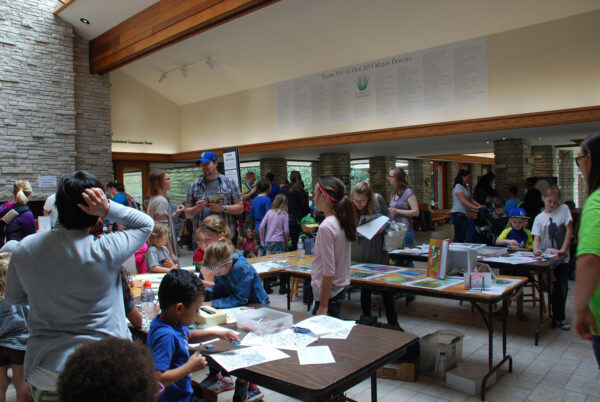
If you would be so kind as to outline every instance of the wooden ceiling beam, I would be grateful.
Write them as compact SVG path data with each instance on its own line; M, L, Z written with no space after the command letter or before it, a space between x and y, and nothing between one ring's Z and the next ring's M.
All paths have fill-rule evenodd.
M102 74L112 71L149 54L208 30L281 0L161 0L94 39L90 42L90 72Z

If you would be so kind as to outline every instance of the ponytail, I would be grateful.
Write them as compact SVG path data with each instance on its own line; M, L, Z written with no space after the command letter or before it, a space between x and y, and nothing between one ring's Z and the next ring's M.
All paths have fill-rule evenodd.
M19 190L15 196L15 202L20 205L26 205L28 201L28 199L24 192L21 190Z
M350 197L345 194L345 186L342 181L334 176L327 176L320 179L318 183L319 191L323 192L326 198L332 202L334 215L335 215L344 231L346 239L349 241L356 241L357 237L356 226L355 207Z

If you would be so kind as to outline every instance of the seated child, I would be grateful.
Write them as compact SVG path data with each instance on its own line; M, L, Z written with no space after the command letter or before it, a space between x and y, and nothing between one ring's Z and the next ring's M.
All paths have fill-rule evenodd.
M252 258L258 256L258 246L256 242L255 232L252 228L248 227L243 231L243 238L242 249L244 253L244 257L248 258Z
M197 262L203 263L206 248L211 244L222 238L224 238L231 241L231 235L230 230L224 219L218 215L208 215L202 222L196 232L196 240L197 248L192 259L195 266ZM200 274L203 284L207 288L211 288L214 284L214 274L211 270L201 269Z
M29 401L31 394L24 377L24 360L29 334L27 323L27 319L29 314L29 307L25 305L13 305L9 304L3 300L7 272L11 254L3 251L0 255L0 315L2 318L0 325L0 400L5 400L5 394L9 384L8 373L8 368L12 367L13 381L17 394L17 398L19 402ZM3 250L10 249L11 241L4 246Z
M203 268L214 272L215 278L215 285L209 291L211 295L211 303L214 308L230 308L243 306L249 303L255 303L265 305L269 305L270 301L262 285L259 275L249 262L242 256L234 252L235 250L230 241L222 238L207 247L203 267Z
M232 342L239 342L239 338L231 331L219 331L189 330L188 326L194 324L204 299L204 288L200 279L195 275L185 270L171 270L161 281L158 292L158 297L161 311L160 315L154 318L150 326L147 341L147 345L152 352L158 379L166 388L164 394L159 398L159 402L176 401L188 401L193 402L203 400L199 390L193 391L191 384L191 373L203 369L207 364L205 359L200 353L189 354L188 344L210 339L217 337Z
M179 268L176 262L172 261L170 258L170 254L166 245L168 241L168 228L165 224L156 223L149 239L149 246L146 252L146 264L151 273L165 273L171 271L169 270Z
M259 227L260 238L260 242L266 250L268 254L272 254L281 253L287 251L287 246L289 235L289 222L287 197L282 194L278 194L275 198L271 207L265 215Z
M58 394L61 402L99 402L109 400L115 402L127 402L131 401L148 402L156 401L158 394L162 387L155 377L153 360L149 350L144 345L119 338L110 337L105 339L85 344L70 355L58 380Z
M138 274L140 274L147 273L148 269L146 263L145 258L148 247L147 243L144 243L135 253L135 261Z
M509 226L504 229L500 234L496 242L497 245L507 245L510 252L519 251L532 251L533 243L533 239L530 231L526 228L528 223L528 218L524 209L517 207L509 210ZM520 288L517 292L516 296L517 312L517 316L523 321L528 321L528 317L523 312L523 288Z

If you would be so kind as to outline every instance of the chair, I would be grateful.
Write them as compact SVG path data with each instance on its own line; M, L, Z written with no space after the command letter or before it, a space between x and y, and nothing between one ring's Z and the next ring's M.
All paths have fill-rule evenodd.
M291 297L297 297L301 295L303 290L303 278L293 277L291 279L291 287L290 291L291 293Z
M545 299L543 294L538 296L537 292L536 283L542 283L542 278L540 273L534 273L532 278L530 278L529 282L529 286L523 288L523 302L532 302L533 307L535 307L537 302L542 303L542 311L546 311ZM531 293L526 293L525 291L528 287L531 291Z

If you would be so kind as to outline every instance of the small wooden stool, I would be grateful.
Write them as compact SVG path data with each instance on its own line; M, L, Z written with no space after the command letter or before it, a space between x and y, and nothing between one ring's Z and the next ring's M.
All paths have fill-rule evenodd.
M536 290L535 282L542 283L542 278L540 273L534 273L531 281L528 288L531 289L531 293L526 293L525 290L526 288L523 289L523 302L532 302L532 305L535 307L538 302L542 304L542 311L545 312L546 310L545 299L543 294L541 295L537 294Z
M293 277L291 279L291 287L290 291L291 293L291 297L297 297L301 295L303 290L303 278Z

